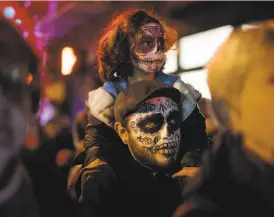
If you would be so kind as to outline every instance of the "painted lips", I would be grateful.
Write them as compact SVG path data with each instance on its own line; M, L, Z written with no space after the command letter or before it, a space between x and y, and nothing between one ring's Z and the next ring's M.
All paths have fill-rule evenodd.
M170 142L172 143L167 143L160 145L156 147L155 148L155 153L158 153L164 155L174 155L172 154L176 153L178 145L179 147L179 142Z

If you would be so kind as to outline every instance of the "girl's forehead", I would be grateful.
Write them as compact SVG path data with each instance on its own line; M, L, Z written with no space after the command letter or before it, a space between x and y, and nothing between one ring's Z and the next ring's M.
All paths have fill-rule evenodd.
M140 27L142 33L148 34L154 36L161 36L163 35L163 31L161 26L159 25L161 24L153 23L148 23Z
M151 27L159 28L161 26L157 23L156 23L150 22L152 23L147 23L141 26L141 29L145 29Z

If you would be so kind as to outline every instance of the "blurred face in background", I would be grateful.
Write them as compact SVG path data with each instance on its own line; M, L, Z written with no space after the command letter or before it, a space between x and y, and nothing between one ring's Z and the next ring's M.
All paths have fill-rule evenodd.
M31 118L31 101L30 96L26 88L22 85L18 83L13 82L11 79L4 76L0 74L0 148L3 149L3 148L8 152L6 154L16 152L20 148L23 143L25 134L27 128L28 122Z
M163 66L165 62L166 58L164 51L164 33L161 26L156 23L148 23L140 27L139 31L136 35L131 41L132 60L135 67L147 73L154 73L159 71Z

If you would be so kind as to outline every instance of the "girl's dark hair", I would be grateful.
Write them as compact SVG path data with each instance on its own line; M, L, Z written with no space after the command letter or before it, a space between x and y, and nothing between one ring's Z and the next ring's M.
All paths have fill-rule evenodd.
M100 78L102 82L109 81L114 81L121 78L126 78L131 75L133 70L133 66L130 59L130 49L129 38L135 35L139 30L141 26L147 23L151 22L160 24L164 32L165 44L165 51L169 50L172 46L177 40L177 32L173 29L167 27L164 20L153 12L151 11L136 9L130 9L122 12L113 18L109 24L104 30L99 40L97 51L97 58L98 70ZM114 76L115 71L118 74L119 78Z

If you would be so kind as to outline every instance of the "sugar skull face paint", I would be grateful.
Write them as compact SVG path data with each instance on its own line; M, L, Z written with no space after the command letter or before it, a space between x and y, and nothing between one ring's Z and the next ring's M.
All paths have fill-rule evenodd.
M128 116L127 128L129 136L129 148L133 157L141 164L149 168L165 169L172 165L177 160L180 144L181 136L179 124L180 122L180 113L177 104L169 98L163 97L158 97L149 99L142 103L136 113Z
M132 57L134 65L143 71L151 73L159 71L165 63L166 57L164 53L164 34L162 29L160 25L156 23L149 23L142 26L140 30L136 36L132 41Z

